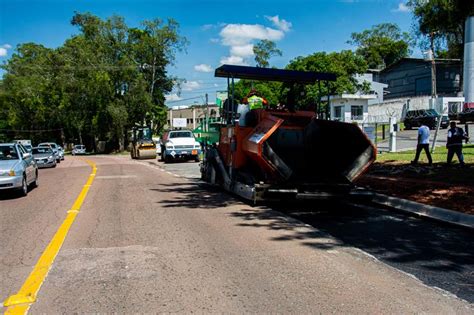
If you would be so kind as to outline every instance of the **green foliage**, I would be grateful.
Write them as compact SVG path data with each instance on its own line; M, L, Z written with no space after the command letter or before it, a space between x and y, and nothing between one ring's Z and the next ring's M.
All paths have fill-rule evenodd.
M464 22L468 16L474 15L474 1L466 0L432 0L428 1L422 0L409 0L408 5L413 11L415 18L415 33L418 37L421 48L425 49L429 46L429 41L427 37L432 33L436 39L436 51L438 57L463 58Z
M6 118L6 125L16 130L33 129L63 129L66 141L85 142L92 146L99 140L105 140L113 143L115 148L123 149L127 129L137 123L152 124L158 132L163 126L167 115L164 103L164 95L172 90L174 78L167 75L166 67L174 62L175 53L182 50L187 43L186 39L180 36L178 24L172 20L164 21L157 19L143 22L141 28L129 28L122 17L116 16L103 20L89 13L75 13L70 23L79 28L80 33L67 40L62 46L56 49L49 49L33 43L20 44L13 55L3 67L6 72L1 86L0 97L2 108L8 108L8 116L0 116L0 123ZM51 136L58 141L64 140L57 133Z
M282 51L276 47L276 44L272 41L264 39L265 40L261 40L253 47L253 51L255 55L255 59L257 66L258 67L267 68L269 65L269 59L273 56L282 56Z
M328 72L336 74L337 78L336 82L331 82L330 86L321 85L320 90L318 84L296 87L296 102L301 105L306 106L314 106L320 98L326 97L329 94L355 93L360 90L366 90L368 86L359 84L355 77L356 74L361 74L367 72L367 64L363 58L349 50L331 53L319 52L313 54L305 57L298 57L290 62L286 68L292 70L309 71L324 72ZM287 94L290 87L285 85L283 93L283 100Z
M298 57L290 62L285 69L304 71L327 72L333 73L337 75L337 82L331 82L330 86L314 84L315 85L295 85L283 84L279 82L261 82L257 81L241 80L235 84L235 99L241 101L250 91L252 87L268 100L270 106L275 106L280 103L287 104L293 98L298 107L311 108L315 108L320 98L324 98L329 94L354 93L358 91L368 92L369 86L365 83L361 84L353 77L357 74L361 74L367 72L367 64L363 58L349 50L330 53L320 52L304 57Z
M383 68L392 64L404 57L407 57L411 52L409 48L412 42L410 35L405 32L402 33L400 29L396 24L390 23L384 23L373 26L371 29L358 33L351 33L351 39L347 43L357 46L356 53L361 56L367 61L369 68L377 69L378 68Z

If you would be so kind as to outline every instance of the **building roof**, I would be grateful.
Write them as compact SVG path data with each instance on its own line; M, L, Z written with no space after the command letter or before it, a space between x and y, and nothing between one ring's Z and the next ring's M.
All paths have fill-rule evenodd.
M420 58L419 58L406 57L401 59L387 67L381 70L380 73L383 73L388 71L402 63L407 62L412 62L427 63L431 63L431 60ZM435 58L435 63L439 64L456 63L461 63L461 59L451 59ZM368 72L375 72L375 70L371 70Z

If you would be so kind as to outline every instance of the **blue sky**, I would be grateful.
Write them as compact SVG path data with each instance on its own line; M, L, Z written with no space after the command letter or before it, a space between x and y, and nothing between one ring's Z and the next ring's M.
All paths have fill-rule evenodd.
M125 17L127 25L138 26L140 22L146 19L172 17L180 23L181 34L190 41L187 52L178 54L175 65L169 67L169 73L187 80L179 96L174 91L169 97L168 105L173 106L185 104L202 103L204 94L208 92L211 103L215 98L215 91L225 89L224 79L213 78L213 69L223 63L248 64L253 66L252 45L259 39L272 39L283 52L283 56L271 59L272 66L282 67L295 57L307 55L319 51L337 51L354 48L346 43L352 32L359 32L381 22L390 22L398 24L403 31L411 31L412 15L404 4L405 0L253 0L241 0L233 7L229 1L207 0L128 0L0 0L0 63L6 61L12 53L16 45L27 42L36 42L52 48L59 46L68 38L77 33L77 29L69 24L74 11L83 12L90 12L103 18L116 14Z

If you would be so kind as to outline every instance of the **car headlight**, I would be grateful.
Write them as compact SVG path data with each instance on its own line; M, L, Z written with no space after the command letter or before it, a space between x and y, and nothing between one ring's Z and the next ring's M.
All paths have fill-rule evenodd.
M174 146L171 144L166 144L166 149L174 149Z
M199 144L195 144L194 147L196 149L200 149L201 147Z
M8 175L11 176L16 176L16 174L14 170L13 169L9 171Z
M53 156L49 156L48 159L51 159L49 160L53 159Z

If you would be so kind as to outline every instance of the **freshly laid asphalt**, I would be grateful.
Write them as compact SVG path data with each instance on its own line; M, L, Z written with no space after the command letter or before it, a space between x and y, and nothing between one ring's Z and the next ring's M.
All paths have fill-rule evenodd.
M180 165L130 161L127 157L105 157L88 157L97 164L97 174L83 205L30 311L34 313L102 313L190 312L263 313L472 313L472 275L473 265L471 232L386 212L354 208L341 204L252 207L219 190L202 185L195 177L198 163L182 163L184 171L180 172ZM0 263L0 298L4 299L19 289L79 193L90 172L90 167L78 157L68 157L58 168L40 171L41 184L25 198L13 198L6 194L0 194L0 241L2 253ZM460 299L434 286L453 293L469 302ZM418 273L407 270L409 266L422 271ZM406 273L414 274L420 281Z
M338 240L338 244L331 244L327 249L336 249L340 247L355 247L373 256L383 262L393 267L416 277L427 285L440 288L474 304L474 231L422 218L411 217L405 214L375 206L349 206L343 203L311 203L268 205L272 209L284 213L316 228L326 232ZM199 167L191 163L177 163L165 164L153 161L152 163L181 176L198 179L200 176Z

